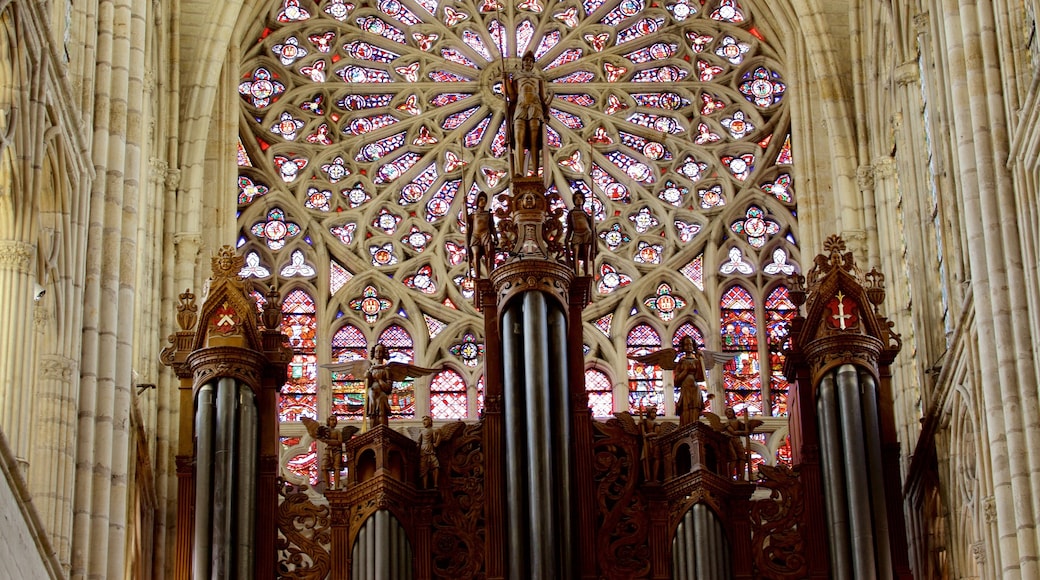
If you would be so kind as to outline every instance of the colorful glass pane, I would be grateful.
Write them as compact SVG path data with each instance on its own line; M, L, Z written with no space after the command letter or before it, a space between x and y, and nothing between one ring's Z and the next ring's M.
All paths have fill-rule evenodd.
M430 417L437 419L464 419L468 417L467 387L464 379L457 371L447 369L436 374L430 382Z
M592 411L593 416L599 418L605 418L613 415L613 389L609 378L604 372L594 369L587 369L585 372L585 385L589 407Z

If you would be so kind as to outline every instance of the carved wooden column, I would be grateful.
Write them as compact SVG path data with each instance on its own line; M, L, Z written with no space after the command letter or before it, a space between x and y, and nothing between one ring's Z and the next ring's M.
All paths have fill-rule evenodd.
M502 404L502 342L499 325L499 314L494 287L489 280L481 279L477 282L475 302L477 309L484 313L485 359L485 388L482 447L485 451L485 489L490 490L503 489L505 484L504 465L504 442ZM486 524L485 567L488 580L500 580L505 577L504 558L505 534L505 495L501 493L485 493Z
M178 483L178 532L175 574L178 579L239 576L273 579L276 573L276 534L278 450L277 394L292 354L281 331L280 298L276 292L268 293L261 324L256 305L238 274L245 261L226 245L213 260L213 275L208 297L200 312L190 291L181 294L177 317L180 330L170 337L171 345L162 351L161 362L174 368L180 378L179 447L177 457ZM197 454L206 454L201 463Z

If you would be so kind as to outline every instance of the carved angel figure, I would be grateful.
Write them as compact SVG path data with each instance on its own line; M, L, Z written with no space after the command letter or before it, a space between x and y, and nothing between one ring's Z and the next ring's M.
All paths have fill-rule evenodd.
M333 372L348 373L356 377L365 376L367 383L366 416L370 418L372 426L378 425L387 426L390 412L389 397L393 390L393 383L438 372L440 368L427 368L400 362L387 362L388 356L387 348L382 343L376 343L370 351L371 358L345 362L321 365Z
M660 451L657 443L658 433L661 427L656 423L657 413L657 406L650 405L645 408L645 413L640 425L641 434L643 439L642 444L642 461L645 479L649 481L659 481L660 472Z
M424 489L437 488L440 465L437 455L437 448L443 443L454 437L464 425L460 420L435 429L431 417L427 416L422 417L422 428L413 427L408 429L409 436L419 443L420 455L420 483Z
M321 464L321 471L323 478L327 477L327 489L332 490L339 489L340 479L340 473L343 467L342 461L343 453L343 444L356 434L360 427L349 425L341 429L337 428L338 420L335 416L328 416L325 426L310 417L302 417L302 421L311 437L325 444L325 452Z
M644 411L644 415L639 421L627 411L615 413L615 419L623 431L629 435L638 438L641 464L644 481L649 482L659 482L662 450L657 442L660 438L675 430L677 426L673 423L656 423L657 411L656 405L649 405Z
M725 421L712 413L705 413L706 418L715 430L724 433L730 437L730 455L729 460L735 469L738 478L742 479L747 475L750 480L750 473L745 474L749 461L749 446L748 439L763 422L759 419L750 419L746 412L743 420L739 418L735 410L731 407L727 407L724 412L725 416Z
M666 370L673 370L673 381L680 391L680 397L676 405L676 411L679 416L681 427L697 421L703 411L706 399L701 395L700 384L706 380L705 371L734 358L735 353L719 353L703 349L698 351L691 336L686 336L681 340L679 352L671 348L667 348L645 355L629 357L633 360L647 364L657 365ZM715 395L708 394L707 401ZM676 356L681 353L682 355L677 361Z

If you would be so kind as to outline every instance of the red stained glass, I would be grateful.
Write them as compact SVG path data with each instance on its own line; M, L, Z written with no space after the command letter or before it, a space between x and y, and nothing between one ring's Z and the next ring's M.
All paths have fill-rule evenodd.
M464 419L468 417L467 387L464 378L457 372L449 368L435 375L430 383L430 417L437 419Z
M594 369L589 369L585 371L586 390L588 397L588 403L589 407L592 411L594 417L610 417L613 413L613 389L609 378L604 372Z

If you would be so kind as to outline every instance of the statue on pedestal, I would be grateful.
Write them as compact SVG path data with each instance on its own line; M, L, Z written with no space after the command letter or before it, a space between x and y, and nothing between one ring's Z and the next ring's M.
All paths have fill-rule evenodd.
M567 226L568 232L566 238L567 255L576 275L584 271L584 275L589 276L593 275L594 261L596 250L596 236L592 217L587 214L583 208L585 201L584 195L580 192L574 192L572 199L574 205L567 215Z
M529 51L522 56L521 69L512 73L503 85L509 109L509 115L513 122L513 173L517 176L537 175L540 162L540 155L544 141L544 128L549 116L549 104L553 97L553 93L547 90L540 71L534 71L535 58L533 52Z
M388 350L383 344L377 343L372 348L370 353L371 359L366 359L322 365L333 372L346 373L356 377L365 376L367 383L366 415L369 419L371 426L381 425L386 427L391 410L389 398L393 390L393 383L410 378L415 378L435 373L442 369L421 367L407 363L395 362L388 362Z
M481 263L485 263L485 270L489 276L494 264L496 249L498 245L498 237L492 213L487 207L488 199L486 192L479 192L475 201L476 207L472 213L467 214L466 246L469 253L469 260L473 278L480 279L481 275Z
M326 482L328 490L339 490L340 474L343 468L343 444L348 440L360 429L353 425L346 426L341 429L337 428L338 420L335 416L328 416L325 426L310 417L302 417L301 419L312 438L325 444L325 450L320 467L322 475Z
M680 420L680 426L688 425L698 420L704 410L706 401L712 399L715 395L702 396L700 385L706 381L705 371L713 368L718 364L732 359L736 353L718 353L704 349L698 350L691 336L684 336L681 341L679 350L667 348L648 354L629 358L643 363L656 365L665 370L674 370L673 381L680 391L680 396L675 408ZM683 355L677 359L678 354Z
M465 424L460 421L452 422L435 430L431 417L427 415L422 418L422 428L408 428L409 435L419 443L420 455L420 483L423 489L432 489L437 488L440 468L440 463L437 454L437 448L443 443L451 439Z

